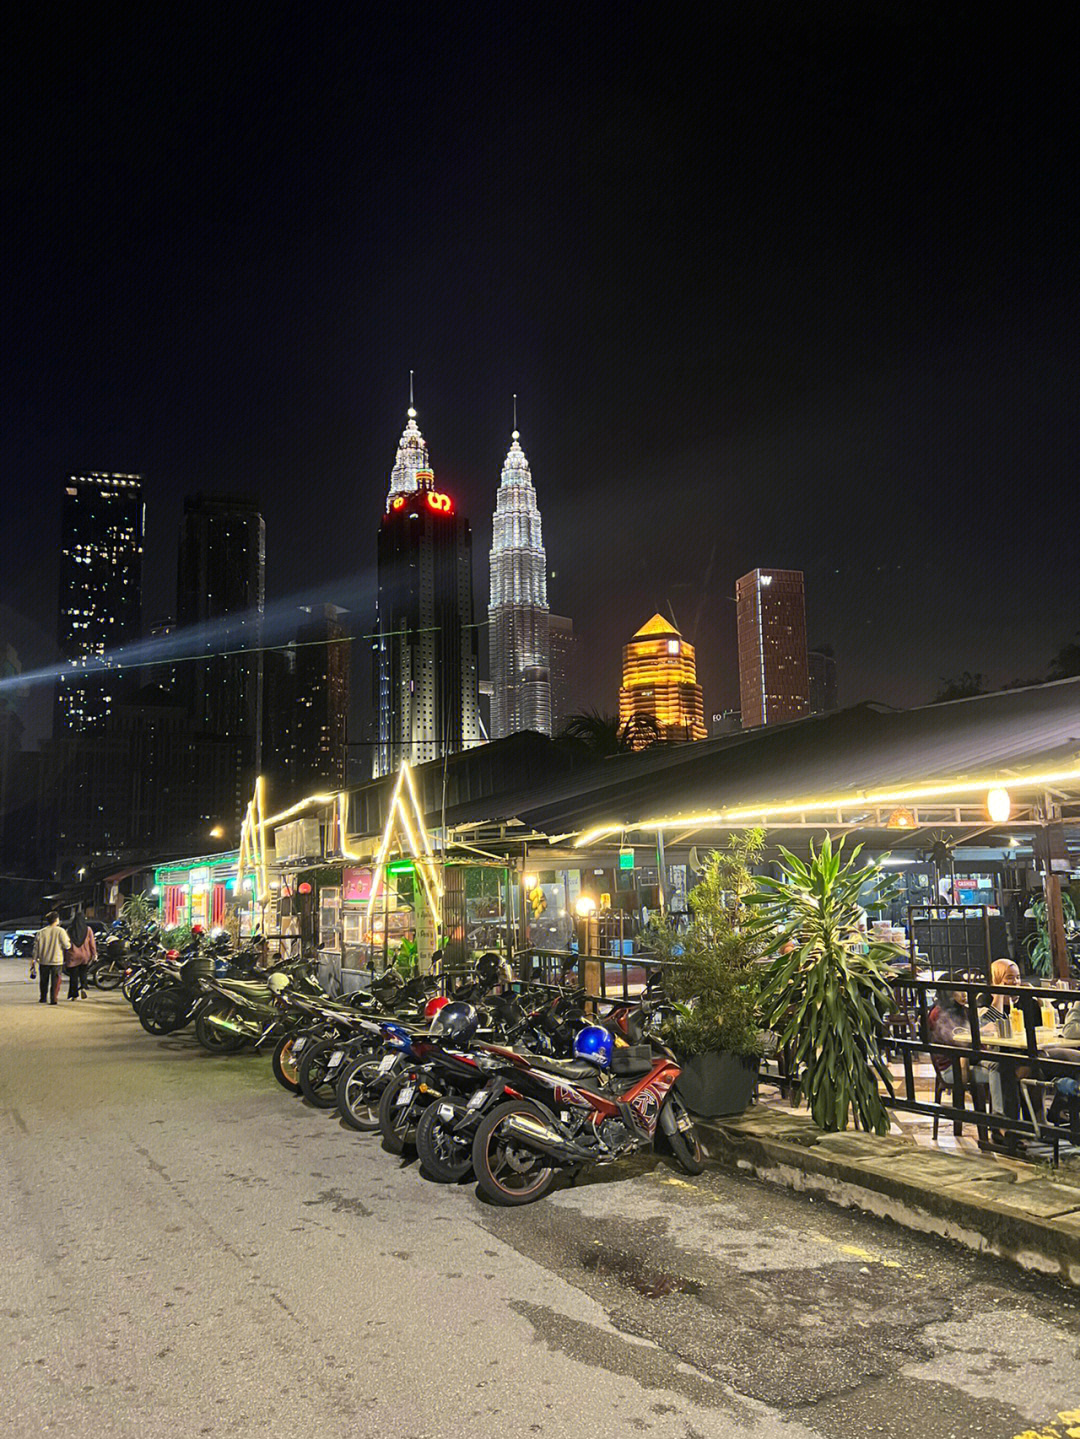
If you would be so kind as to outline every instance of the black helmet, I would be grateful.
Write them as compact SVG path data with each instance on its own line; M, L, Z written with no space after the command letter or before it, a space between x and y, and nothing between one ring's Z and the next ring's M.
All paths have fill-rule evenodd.
M472 1005L462 1002L455 1002L442 1007L432 1022L430 1032L451 1038L461 1043L468 1043L475 1035L479 1026L479 1015Z
M499 979L501 961L497 954L489 952L482 955L477 962L477 972L479 980L488 985L494 984Z

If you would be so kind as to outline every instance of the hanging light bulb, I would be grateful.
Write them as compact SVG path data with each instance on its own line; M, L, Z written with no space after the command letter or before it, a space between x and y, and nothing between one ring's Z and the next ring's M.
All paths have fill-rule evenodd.
M988 792L986 800L986 809L990 820L996 824L1004 824L1009 820L1012 810L1010 794L1004 787L995 787Z

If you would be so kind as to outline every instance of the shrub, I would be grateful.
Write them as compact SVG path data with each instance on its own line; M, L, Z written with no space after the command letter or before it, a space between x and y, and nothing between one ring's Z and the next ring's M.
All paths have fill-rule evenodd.
M757 1004L762 955L767 951L766 938L754 929L743 901L755 883L750 867L761 858L764 835L759 829L731 837L726 849L711 852L706 858L700 881L688 895L690 922L680 931L669 918L654 923L645 939L646 948L670 965L665 974L666 988L677 1014L664 1028L664 1036L678 1054L685 1056L724 1051L743 1056L759 1054L762 1046Z
M901 951L895 945L868 939L861 929L860 894L874 907L888 902L896 882L885 878L878 863L855 868L859 845L844 864L842 839L834 850L828 834L817 852L811 844L808 864L783 849L780 878L760 877L757 890L744 900L758 914L756 928L777 952L768 970L761 998L764 1020L778 1033L781 1045L791 1046L794 1092L805 1094L814 1122L824 1130L845 1130L852 1105L865 1130L885 1134L890 1122L877 1084L879 1079L891 1095L892 1080L879 1049L886 1015L895 1007L883 963Z

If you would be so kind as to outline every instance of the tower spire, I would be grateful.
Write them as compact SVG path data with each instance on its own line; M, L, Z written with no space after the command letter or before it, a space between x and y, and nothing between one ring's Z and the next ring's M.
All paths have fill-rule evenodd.
M410 368L410 397L408 413L408 419L415 419L416 413L414 406L414 372Z
M516 392L513 396L513 424L512 439L517 440L519 436L517 421L516 403L517 399Z

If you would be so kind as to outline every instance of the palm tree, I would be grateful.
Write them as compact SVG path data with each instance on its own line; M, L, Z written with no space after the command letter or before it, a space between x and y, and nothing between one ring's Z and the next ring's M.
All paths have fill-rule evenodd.
M656 721L650 716L634 716L621 726L618 717L594 709L570 716L556 740L563 748L597 759L652 747L663 742L660 729Z

